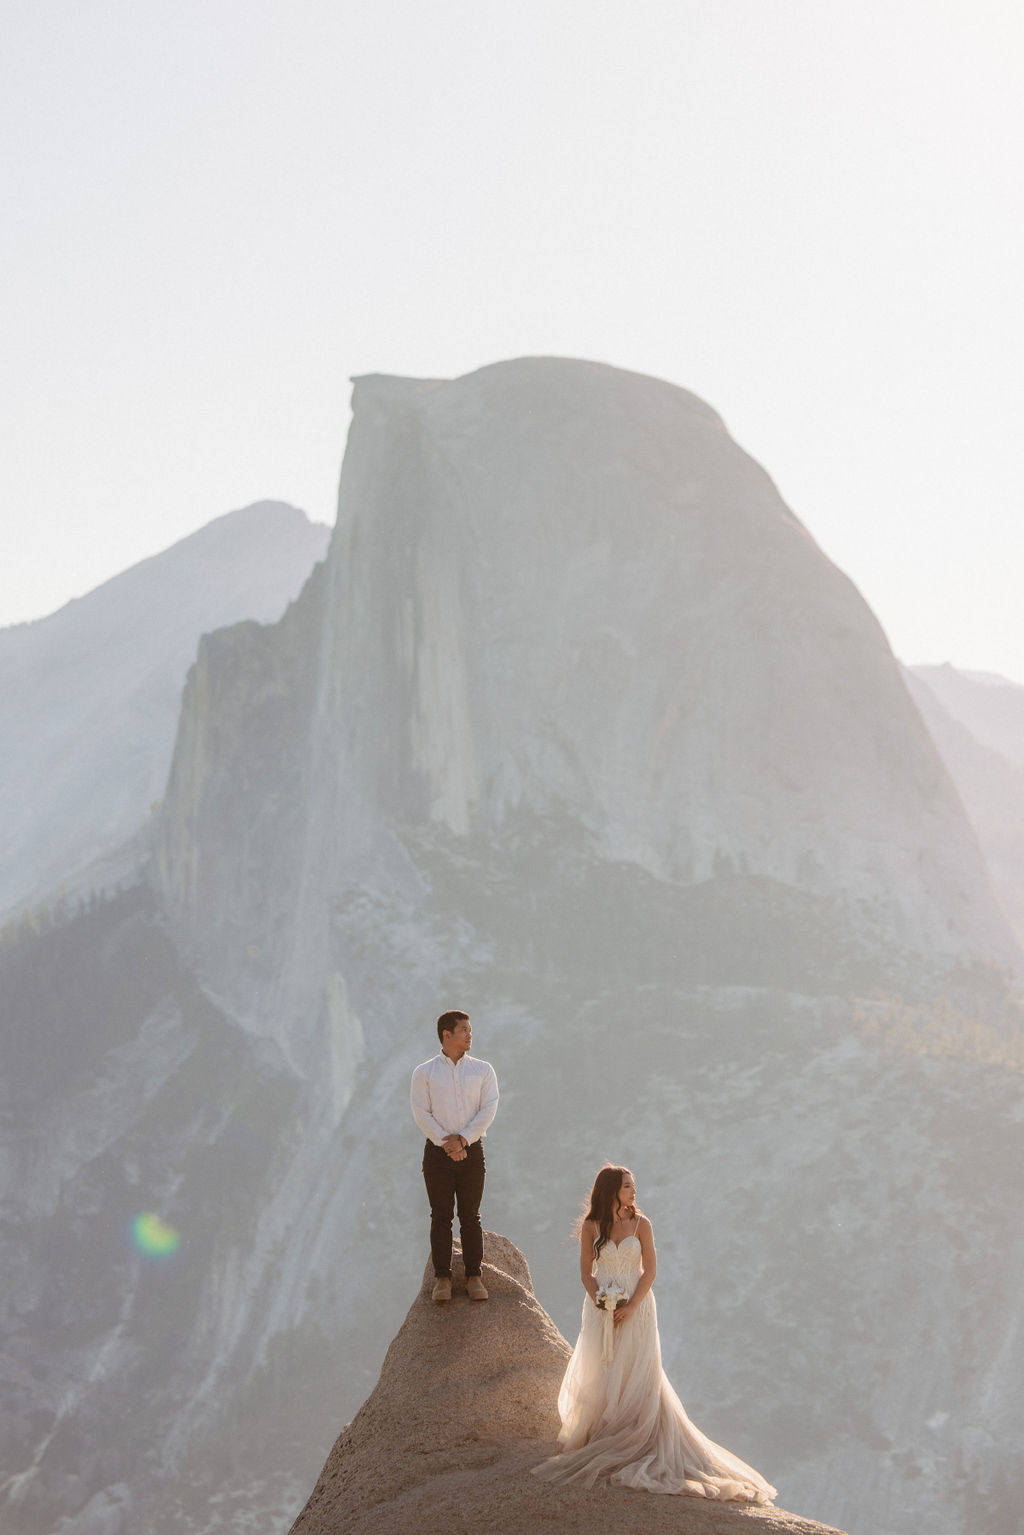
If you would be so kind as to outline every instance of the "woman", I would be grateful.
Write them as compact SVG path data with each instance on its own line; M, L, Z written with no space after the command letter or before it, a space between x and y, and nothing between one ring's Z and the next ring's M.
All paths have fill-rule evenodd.
M592 1485L602 1477L632 1488L765 1504L775 1496L775 1489L751 1467L708 1439L692 1424L662 1368L653 1284L657 1268L652 1223L637 1209L634 1179L627 1168L605 1165L598 1174L579 1230L581 1278L586 1292L579 1338L565 1373L559 1395L561 1453L534 1469L544 1480ZM609 1316L602 1299L614 1305L616 1285L627 1299Z

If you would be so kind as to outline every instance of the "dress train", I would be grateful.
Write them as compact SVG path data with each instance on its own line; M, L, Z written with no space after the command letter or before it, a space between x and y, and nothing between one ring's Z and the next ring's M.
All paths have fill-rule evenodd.
M558 1400L561 1452L534 1469L535 1475L549 1482L591 1486L603 1477L626 1487L661 1493L683 1493L707 1498L765 1504L773 1500L776 1491L756 1470L708 1438L692 1423L663 1370L654 1295L649 1292L626 1321L614 1329L611 1360L603 1355L606 1317L588 1296L584 1302L580 1334L563 1379ZM594 1271L600 1285L614 1279L631 1296L640 1278L642 1253L639 1239L633 1234L617 1245L609 1240L603 1245Z

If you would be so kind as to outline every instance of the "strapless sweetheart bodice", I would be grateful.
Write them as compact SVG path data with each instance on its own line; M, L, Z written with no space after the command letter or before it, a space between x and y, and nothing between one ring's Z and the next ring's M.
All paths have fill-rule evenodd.
M642 1248L638 1237L630 1234L617 1244L610 1240L601 1247L595 1267L594 1274L600 1284L614 1279L631 1294L640 1276L642 1259Z

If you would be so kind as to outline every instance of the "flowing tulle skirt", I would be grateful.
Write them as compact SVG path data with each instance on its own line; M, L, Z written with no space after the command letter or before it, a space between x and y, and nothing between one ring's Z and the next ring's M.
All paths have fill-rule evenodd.
M559 1436L562 1452L535 1468L534 1475L554 1483L571 1482L589 1487L602 1478L639 1490L766 1504L774 1498L775 1490L757 1471L703 1435L692 1422L663 1371L654 1295L649 1292L632 1315L614 1331L613 1358L607 1363L602 1354L605 1318L588 1297L584 1303L580 1334L562 1382L558 1402L562 1426Z

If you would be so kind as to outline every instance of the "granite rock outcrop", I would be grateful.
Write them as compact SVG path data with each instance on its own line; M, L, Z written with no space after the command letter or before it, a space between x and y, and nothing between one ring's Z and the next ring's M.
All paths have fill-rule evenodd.
M769 1535L842 1535L827 1526L790 1515L774 1507L756 1509L641 1493L604 1484L591 1490L538 1484L530 1469L557 1449L558 1417L555 1404L570 1347L536 1299L524 1255L504 1237L486 1231L484 1275L491 1299L485 1304L470 1304L459 1286L457 1243L453 1304L442 1308L431 1303L432 1270L428 1264L420 1291L388 1352L376 1387L333 1447L311 1496L289 1535L420 1535L424 1529L487 1530L494 1535L520 1535L552 1527L571 1535L587 1535L595 1529L690 1535L738 1535L751 1530Z
M281 1020L338 1013L325 977L351 974L327 914L381 884L415 906L421 886L406 843L424 837L501 854L548 823L571 823L584 856L683 889L713 893L717 878L767 882L828 923L838 944L1021 963L972 830L876 620L850 581L830 563L711 408L681 389L596 364L527 358L449 382L370 377L357 380L334 535L322 583L299 604L308 643L289 663L290 628L268 642L270 679L236 637L207 644L191 677L158 840L158 882L178 935L217 994L254 1027L272 1033L305 1068L321 1070L327 1034L318 1020L315 1039ZM282 759L281 784L301 777L301 808L290 794L278 819L251 778L270 755ZM745 979L773 978L779 942L744 934ZM218 707L229 693L238 728L227 734ZM232 855L224 856L225 800L233 806ZM298 711L280 720L272 702L283 690ZM348 1015L335 1025L348 1039L359 1027ZM252 985L254 947L267 984Z

